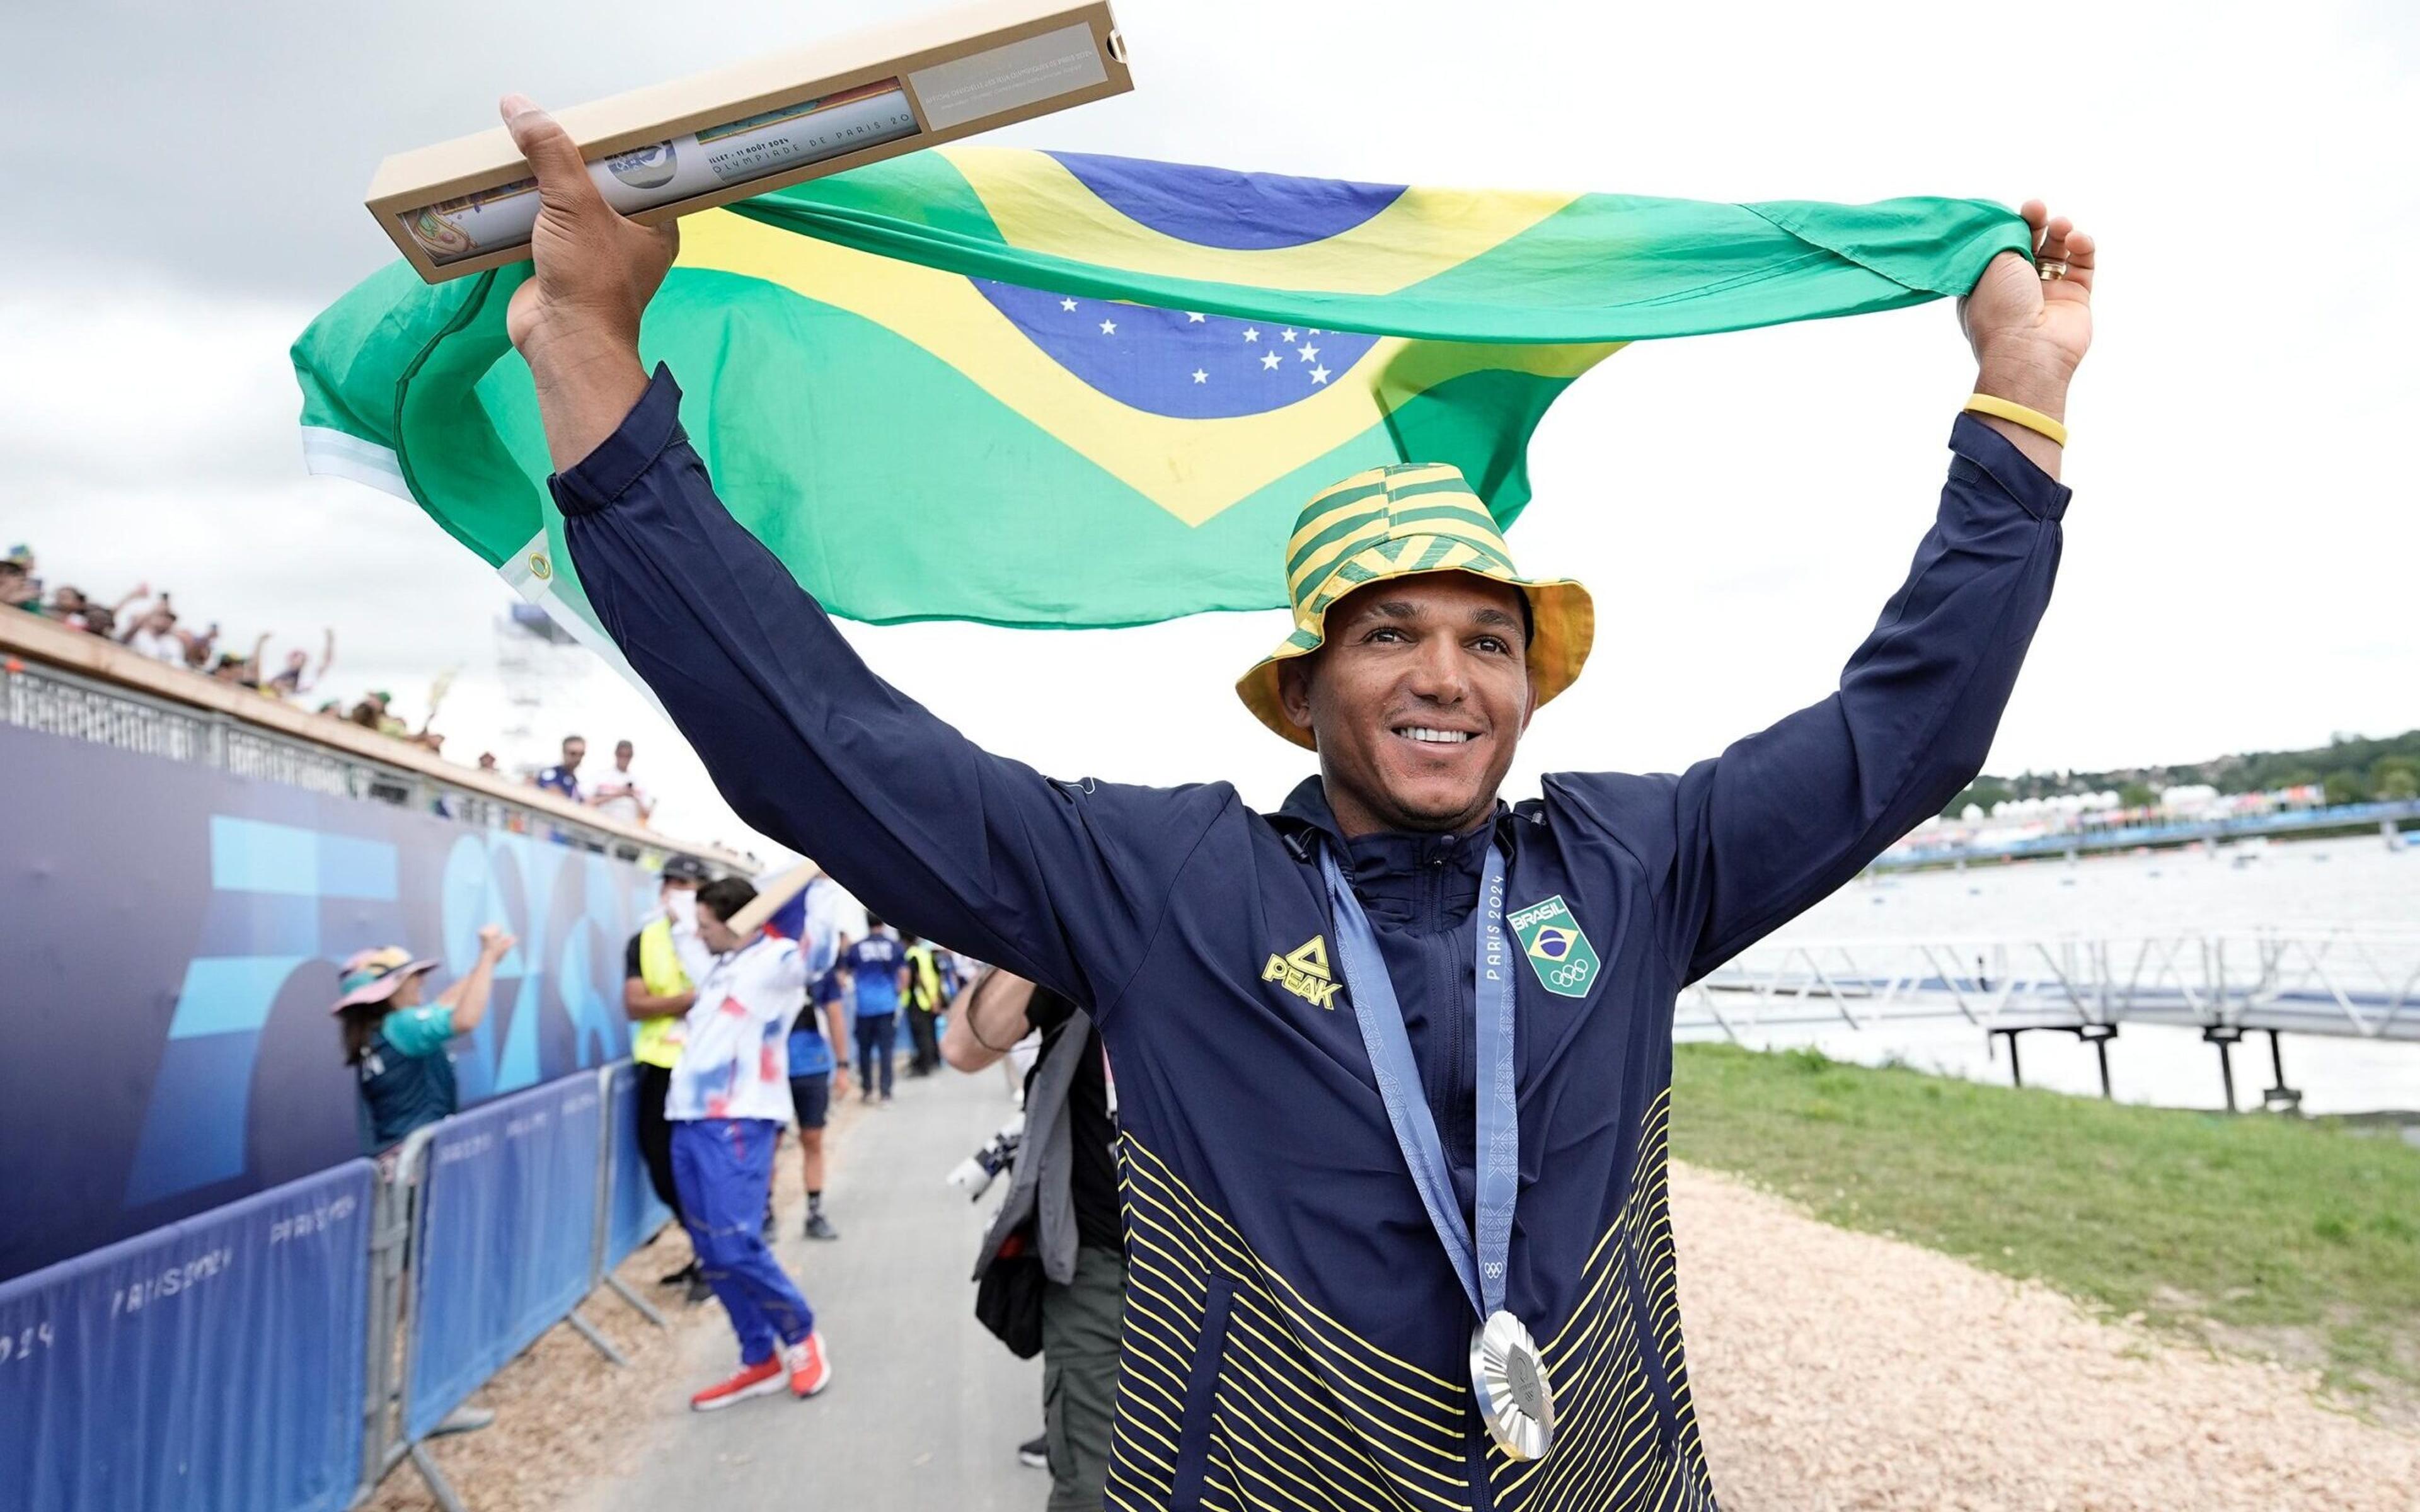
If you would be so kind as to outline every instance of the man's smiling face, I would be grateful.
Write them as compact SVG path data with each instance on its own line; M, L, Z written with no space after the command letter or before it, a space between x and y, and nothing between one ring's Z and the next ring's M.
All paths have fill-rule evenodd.
M1519 590L1466 573L1439 572L1389 579L1358 589L1327 610L1323 648L1280 668L1280 691L1288 717L1315 736L1331 810L1348 836L1377 830L1466 831L1486 819L1534 706L1526 656L1528 620Z

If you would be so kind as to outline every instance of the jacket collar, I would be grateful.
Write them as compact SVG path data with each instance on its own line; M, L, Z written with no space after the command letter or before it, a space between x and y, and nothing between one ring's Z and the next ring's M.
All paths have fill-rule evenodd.
M1450 869L1466 865L1476 874L1482 848L1491 839L1506 847L1509 857L1517 842L1513 811L1498 797L1492 823L1464 835L1384 831L1347 841L1335 818L1321 778L1313 776L1300 782L1270 820L1297 861L1316 867L1320 843L1331 843L1352 858L1351 874L1357 886L1382 877L1408 872L1442 860Z

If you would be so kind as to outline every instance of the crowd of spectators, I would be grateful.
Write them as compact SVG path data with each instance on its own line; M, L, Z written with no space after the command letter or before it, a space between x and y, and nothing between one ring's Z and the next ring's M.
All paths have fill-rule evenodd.
M306 649L291 648L271 667L269 631L257 635L246 655L221 648L222 627L215 620L198 628L185 619L165 590L155 594L146 581L113 603L105 604L65 583L46 592L33 551L21 543L0 557L0 608L23 611L72 630L100 637L150 659L268 697L300 704L320 690L334 658L334 630L324 631L316 666ZM583 737L571 734L562 742L560 762L532 774L529 782L630 824L647 825L656 804L631 772L634 745L626 739L616 744L613 769L592 786L583 786L579 774L587 750ZM442 691L432 692L430 716L416 731L391 709L391 694L375 688L351 702L322 698L315 711L442 753L444 737L429 728ZM483 751L476 760L479 771L502 775L497 755Z
M21 543L0 557L0 606L34 615L65 628L100 637L147 658L273 699L301 703L322 687L335 653L334 628L323 631L316 665L306 648L293 647L272 663L270 654L271 631L258 634L246 654L222 648L222 625L214 620L198 627L185 617L165 590L155 594L145 581L113 603L104 603L66 583L46 591L33 550ZM373 689L349 705L340 700L321 699L315 711L440 751L443 740L425 724L415 732L390 710L391 695Z

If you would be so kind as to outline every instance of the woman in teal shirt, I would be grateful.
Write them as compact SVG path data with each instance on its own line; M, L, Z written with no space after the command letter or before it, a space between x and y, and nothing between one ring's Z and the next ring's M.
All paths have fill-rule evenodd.
M341 1024L348 1064L354 1069L362 1098L365 1152L378 1153L421 1127L456 1113L459 1095L445 1046L452 1037L472 1031L485 1018L494 966L517 942L495 924L479 930L479 955L472 969L427 1005L421 1004L422 977L438 964L393 946L362 951L348 960L339 978L342 995L333 1010Z

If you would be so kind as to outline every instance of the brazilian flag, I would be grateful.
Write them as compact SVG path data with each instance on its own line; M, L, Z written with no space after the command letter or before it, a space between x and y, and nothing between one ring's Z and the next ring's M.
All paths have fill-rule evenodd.
M1885 310L1966 291L1994 254L2028 248L2024 222L2001 206L1963 199L1904 199L1860 207L1795 202L1735 205L1595 193L1490 193L1311 179L1029 149L949 148L913 154L683 220L682 255L644 320L643 356L670 364L685 388L684 422L731 510L831 612L877 624L945 617L1018 626L1104 627L1286 604L1283 548L1298 507L1323 486L1369 466L1412 461L1453 463L1508 527L1529 500L1524 453L1532 429L1563 388L1626 343ZM530 375L505 338L505 306L527 263L430 287L399 262L364 282L317 319L293 347L309 465L401 492L583 639L601 645L543 483L550 469Z

